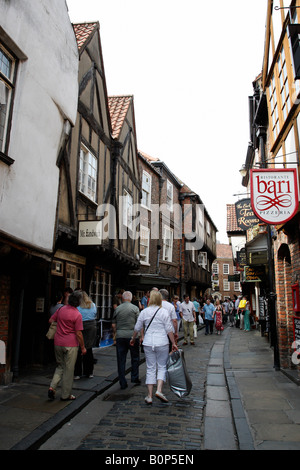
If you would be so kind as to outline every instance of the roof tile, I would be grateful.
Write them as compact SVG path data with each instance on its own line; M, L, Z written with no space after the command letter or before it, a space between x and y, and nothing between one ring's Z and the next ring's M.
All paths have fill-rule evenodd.
M93 33L95 29L99 27L99 22L92 22L90 23L83 23L73 24L73 27L78 47L79 52L89 38L92 32Z
M227 232L243 232L243 231L237 224L236 213L235 208L235 204L227 204Z
M114 96L108 97L108 101L111 120L112 130L112 134L113 138L118 138L120 134L125 119L130 105L133 100L133 95L128 95L126 96Z

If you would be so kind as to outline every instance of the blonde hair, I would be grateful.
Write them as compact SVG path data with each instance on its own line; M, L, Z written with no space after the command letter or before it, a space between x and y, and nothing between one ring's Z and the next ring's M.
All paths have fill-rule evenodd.
M154 305L155 306L161 307L162 305L162 296L160 292L156 291L151 291L150 296L149 302L148 306Z
M87 309L91 308L92 304L93 303L91 299L85 291L82 291L82 298L80 303L80 307L83 308L87 308Z

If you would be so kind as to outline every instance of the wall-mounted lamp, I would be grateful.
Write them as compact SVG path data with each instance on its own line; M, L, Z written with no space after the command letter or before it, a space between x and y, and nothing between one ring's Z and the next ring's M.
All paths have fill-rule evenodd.
M242 167L239 171L242 177L244 178L247 174L248 170L247 171L246 165L242 165Z

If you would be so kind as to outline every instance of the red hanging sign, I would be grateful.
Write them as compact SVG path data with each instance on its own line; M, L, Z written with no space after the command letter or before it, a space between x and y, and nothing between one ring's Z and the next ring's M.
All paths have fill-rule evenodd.
M297 212L299 204L298 182L296 169L252 169L250 172L251 196L251 203L253 211L260 220L268 224L275 225L283 224L292 219Z

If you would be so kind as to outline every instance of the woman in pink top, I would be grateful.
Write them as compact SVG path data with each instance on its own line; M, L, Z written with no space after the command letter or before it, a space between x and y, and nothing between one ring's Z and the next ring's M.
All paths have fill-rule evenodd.
M77 309L80 303L82 292L76 291L69 296L69 303L56 311L51 317L49 323L57 322L57 329L54 338L54 347L57 364L48 392L48 398L52 400L55 398L56 389L61 381L61 388L62 386L61 400L73 400L76 398L71 393L73 384L74 372L74 368L77 357L78 349L80 345L82 355L86 354L82 331L83 329L82 316Z

